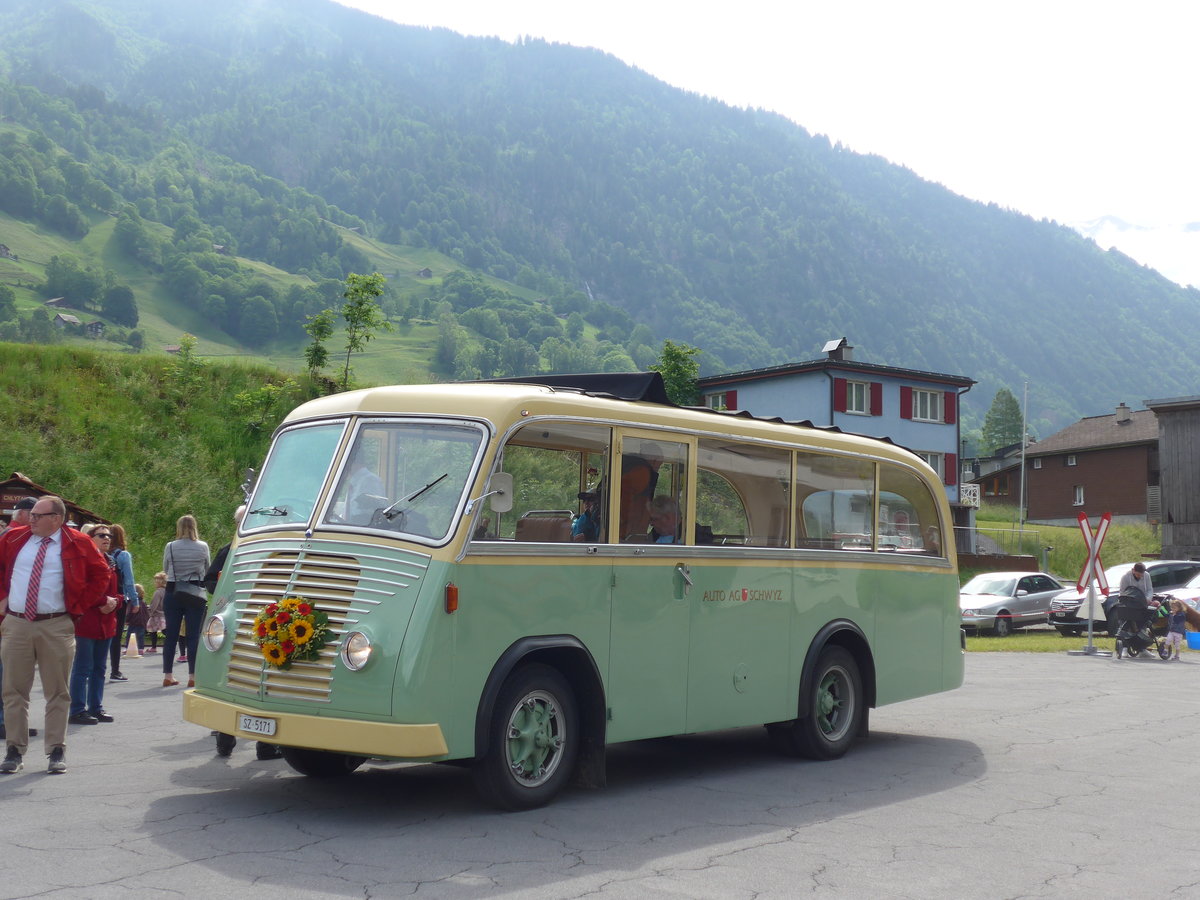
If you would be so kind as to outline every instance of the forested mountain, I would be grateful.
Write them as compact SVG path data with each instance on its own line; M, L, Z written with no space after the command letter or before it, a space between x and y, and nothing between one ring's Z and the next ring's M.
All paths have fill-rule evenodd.
M961 198L881 159L854 154L770 112L734 108L669 87L603 53L530 40L514 44L394 25L323 0L0 0L0 110L8 120L76 156L78 188L94 209L117 213L132 236L166 225L172 243L158 245L175 293L251 344L285 337L322 301L321 285L361 263L343 238L347 227L389 243L437 250L469 269L515 283L550 301L558 315L579 314L570 330L514 301L475 290L452 304L455 318L470 313L470 332L493 342L467 366L455 363L453 321L442 318L438 353L449 374L497 374L521 366L644 365L645 350L667 337L703 348L705 373L814 358L825 339L847 336L863 360L968 375L982 382L967 399L980 421L997 387L1030 381L1031 417L1045 428L1128 401L1196 392L1200 363L1178 338L1200 327L1200 292L1179 287L1116 252L1104 252L1067 228ZM206 248L214 243L311 279L291 296L269 296L217 267ZM0 170L0 212L14 202ZM80 196L63 176L65 201L84 208ZM232 278L240 283L226 298L213 285ZM601 349L582 348L584 321ZM269 311L277 320L272 334L257 325Z

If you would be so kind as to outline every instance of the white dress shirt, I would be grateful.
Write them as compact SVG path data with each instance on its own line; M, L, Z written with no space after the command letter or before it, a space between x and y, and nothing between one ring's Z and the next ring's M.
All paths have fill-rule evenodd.
M62 561L62 532L60 528L50 537L51 543L47 546L39 585L37 615L66 612L64 585L64 573ZM43 538L32 534L18 553L14 563L8 600L9 613L24 615L29 581L36 556Z

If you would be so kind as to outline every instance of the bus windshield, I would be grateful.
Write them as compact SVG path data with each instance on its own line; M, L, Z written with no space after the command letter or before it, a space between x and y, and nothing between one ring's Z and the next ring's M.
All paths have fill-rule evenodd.
M243 528L250 529L307 522L311 516L345 427L344 421L326 424L293 428L280 434L277 438L256 487L243 522Z
M484 437L481 427L472 424L390 420L364 423L355 435L323 519L324 524L361 527L396 532L439 541L445 539L453 525Z

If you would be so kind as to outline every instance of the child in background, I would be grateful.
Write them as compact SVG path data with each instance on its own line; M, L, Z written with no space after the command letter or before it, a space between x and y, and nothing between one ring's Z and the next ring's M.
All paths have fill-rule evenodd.
M166 626L164 613L162 607L165 594L166 578L165 573L160 571L154 575L155 590L148 609L148 616L145 631L150 639L150 647L146 652L151 655L159 652L157 648L159 636Z
M1185 607L1182 600L1172 597L1170 601L1170 611L1168 615L1168 632L1166 636L1166 645L1168 649L1174 648L1174 654L1172 658L1176 660L1180 660L1180 649L1186 629L1186 620Z

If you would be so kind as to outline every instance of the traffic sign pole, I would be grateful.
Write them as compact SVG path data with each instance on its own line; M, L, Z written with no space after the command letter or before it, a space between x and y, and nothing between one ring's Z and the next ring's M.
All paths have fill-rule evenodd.
M1081 512L1077 518L1083 537L1087 555L1076 589L1083 592L1086 584L1087 598L1087 646L1081 650L1068 651L1068 655L1098 656L1101 652L1094 644L1094 627L1096 604L1096 590L1098 584L1102 593L1107 596L1109 589L1100 556L1100 549L1111 522L1111 513L1107 512L1102 515L1094 535L1086 514Z

